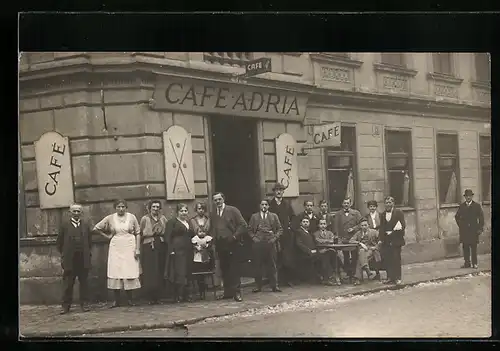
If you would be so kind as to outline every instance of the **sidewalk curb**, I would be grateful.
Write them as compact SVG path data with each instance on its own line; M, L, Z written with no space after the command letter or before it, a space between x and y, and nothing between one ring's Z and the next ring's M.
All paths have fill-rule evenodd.
M171 322L134 325L127 327L120 326L99 328L83 330L71 330L63 332L45 333L30 334L24 335L21 334L21 338L38 338L79 337L92 337L93 334L112 333L157 329L185 328L187 325L191 325L205 320L211 318L218 318L248 311L253 308L248 308L241 311L218 314L208 316L204 316ZM361 295L377 293L383 291L398 290L418 285L423 283L443 281L444 280L469 276L476 276L482 273L491 273L491 269L484 269L471 272L446 276L403 284L399 286L391 285L371 288L351 293L342 293L334 297L349 297Z

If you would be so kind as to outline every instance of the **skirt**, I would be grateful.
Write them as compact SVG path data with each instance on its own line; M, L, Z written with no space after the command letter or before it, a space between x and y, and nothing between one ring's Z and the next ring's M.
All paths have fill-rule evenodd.
M141 286L139 278L131 279L120 279L108 278L107 281L107 285L108 289L117 290L132 290L141 288Z

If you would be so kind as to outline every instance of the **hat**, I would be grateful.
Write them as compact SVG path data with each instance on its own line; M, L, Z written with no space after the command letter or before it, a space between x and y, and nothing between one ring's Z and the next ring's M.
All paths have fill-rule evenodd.
M474 194L472 190L470 189L466 189L464 192L464 196L473 196Z
M282 184L278 182L278 183L275 184L272 189L273 191L277 189L279 189L283 190L287 188Z
M363 222L368 222L368 218L366 217L362 217L358 222L358 224L361 224Z

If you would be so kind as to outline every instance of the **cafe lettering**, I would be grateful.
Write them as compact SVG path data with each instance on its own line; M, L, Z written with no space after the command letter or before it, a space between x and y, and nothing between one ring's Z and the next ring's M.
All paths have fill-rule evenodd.
M71 162L68 138L61 135L55 132L47 132L35 143L35 152L38 183L38 190L40 202L40 208L45 209L67 207L74 201Z
M187 103L196 106L204 107L207 106L214 109L230 109L236 111L258 111L273 112L277 114L291 114L300 115L297 97L290 97L272 93L262 93L257 91L249 92L242 91L235 94L228 88L204 85L200 87L193 85L185 85L181 83L172 83L167 86L165 93L166 100L171 104L178 104L183 105Z
M276 155L277 179L285 188L283 195L285 197L294 197L299 196L298 162L297 157L297 147L296 142L292 135L283 132L276 140Z

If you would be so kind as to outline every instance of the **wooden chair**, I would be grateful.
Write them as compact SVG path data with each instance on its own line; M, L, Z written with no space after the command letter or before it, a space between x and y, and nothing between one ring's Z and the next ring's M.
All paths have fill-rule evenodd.
M214 295L215 300L217 296L217 290L215 284L214 275L215 277L215 270L209 270L211 271L201 272L195 272L191 273L192 276L191 283L194 290L195 284L196 281L197 283L197 277L202 276L203 278L207 276L209 276L211 281L211 284L213 289Z

